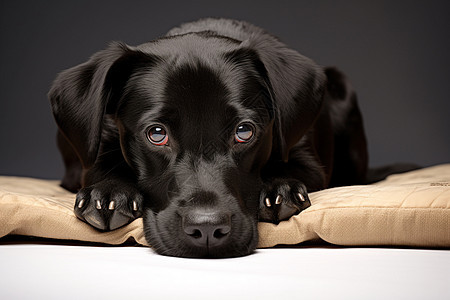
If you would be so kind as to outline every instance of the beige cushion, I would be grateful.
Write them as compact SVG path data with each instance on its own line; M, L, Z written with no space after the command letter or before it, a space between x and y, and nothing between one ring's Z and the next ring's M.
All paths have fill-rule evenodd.
M296 244L306 241L321 239L327 242L339 245L379 245L429 247L450 247L450 163L403 174L391 176L386 180L375 185L342 187L315 192L310 195L312 206L298 215L278 225L263 223L259 224L259 247L269 247L279 244ZM125 227L109 232L100 232L76 218L73 213L74 195L59 187L58 181L54 181L14 177L0 177L0 237L7 235L24 235L58 239L75 240L116 244L122 244L131 237L140 244L147 245L142 228L142 219L138 219Z

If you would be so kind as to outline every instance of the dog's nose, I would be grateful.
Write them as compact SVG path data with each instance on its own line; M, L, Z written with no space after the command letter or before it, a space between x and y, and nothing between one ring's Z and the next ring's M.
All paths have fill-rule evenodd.
M231 230L231 219L229 215L225 213L213 212L190 212L183 219L183 229L189 241L196 246L205 247L214 247L222 245L229 237Z

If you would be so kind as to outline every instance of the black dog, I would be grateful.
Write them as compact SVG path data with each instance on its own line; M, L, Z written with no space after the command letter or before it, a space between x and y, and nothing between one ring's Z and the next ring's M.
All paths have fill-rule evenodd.
M164 37L136 47L115 43L91 57L89 61L59 74L49 94L54 115L59 127L58 142L66 167L62 186L77 193L75 215L100 230L113 230L143 215L146 238L159 254L187 257L226 257L247 255L255 249L258 240L257 219L275 223L286 219L310 206L307 193L331 186L366 183L367 149L362 120L354 92L344 76L335 68L324 68L291 49L263 30L245 22L221 19L205 19L173 29Z

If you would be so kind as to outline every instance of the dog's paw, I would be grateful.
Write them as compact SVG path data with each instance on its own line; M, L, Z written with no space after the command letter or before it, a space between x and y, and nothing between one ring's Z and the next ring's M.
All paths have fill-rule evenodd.
M274 179L273 181L265 185L261 193L259 209L259 220L265 222L269 222L277 224L281 221L289 219L292 216L311 206L311 203L308 196L306 188L300 181L293 179Z
M77 194L74 209L75 215L80 219L101 230L113 230L129 223L142 215L143 201L143 197L134 185L125 183L118 181L106 181L106 180L81 189Z

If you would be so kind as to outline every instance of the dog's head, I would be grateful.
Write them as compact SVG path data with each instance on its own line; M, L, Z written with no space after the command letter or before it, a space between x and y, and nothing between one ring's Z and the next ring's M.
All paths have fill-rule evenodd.
M165 38L136 47L130 47L123 44L113 44L107 49L94 55L88 62L61 73L49 93L55 118L60 128L75 149L84 167L89 168L95 164L101 147L101 140L107 135L117 137L125 161L134 172L138 187L145 197L144 228L147 240L161 254L188 257L222 257L247 255L256 247L258 239L257 223L262 181L260 173L269 159L286 160L289 150L312 124L321 106L324 77L321 70L311 61L286 48L272 52L269 45L257 45L204 33L197 33ZM114 127L106 126L107 120L113 120Z

